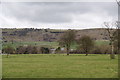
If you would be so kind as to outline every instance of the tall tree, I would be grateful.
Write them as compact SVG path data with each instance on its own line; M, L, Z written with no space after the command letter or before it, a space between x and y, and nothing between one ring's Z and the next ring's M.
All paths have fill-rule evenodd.
M118 47L118 53L120 53L120 20L119 22L120 18L119 20L120 16L120 0L116 0L118 7L118 23L117 21L118 25L117 24L118 28L117 32L118 34L116 35L118 35L117 39Z
M116 0L116 1L118 5L119 7L120 5L120 0Z
M106 31L107 31L110 43L111 47L111 52L110 57L111 59L115 59L114 48L114 43L116 39L116 35L118 35L118 22L104 22L104 26L106 27ZM117 33L116 34L116 32L117 32Z
M67 53L68 56L69 54L70 48L72 44L75 40L75 35L76 37L75 32L74 30L68 30L60 37L59 44L60 45L66 47Z
M82 36L79 40L78 38L78 41L77 41L81 49L82 48L84 52L84 54L85 52L87 57L88 53L89 51L90 53L90 51L94 46L94 42L90 37L85 35L86 36Z
M115 52L119 53L120 49L120 27L118 27L118 28L115 32L115 34L114 39L115 37L114 42Z

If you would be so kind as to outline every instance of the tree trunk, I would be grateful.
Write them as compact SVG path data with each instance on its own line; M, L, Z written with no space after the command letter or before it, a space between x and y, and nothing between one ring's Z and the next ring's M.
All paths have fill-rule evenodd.
M66 54L69 55L69 53Z
M86 56L88 56L88 50L86 48L85 54L86 52Z
M69 55L69 48L67 48L67 55Z
M86 56L88 56L88 53L86 53Z
M110 57L111 59L115 59L114 49L114 45L112 40L111 45L111 52Z
M9 57L9 53L7 53L7 59Z

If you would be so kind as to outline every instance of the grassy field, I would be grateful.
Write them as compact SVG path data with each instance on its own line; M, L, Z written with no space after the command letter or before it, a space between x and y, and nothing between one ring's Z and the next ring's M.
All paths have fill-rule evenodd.
M3 78L117 78L118 70L118 60L116 55L116 59L112 60L110 59L109 55L91 54L87 56L86 56L83 54L72 54L68 56L65 55L67 54L22 54L18 55L10 55L9 58L6 58L6 55L3 55Z
M33 45L42 46L46 46L55 48L58 47L58 42L46 42L40 41L42 42L14 42L12 45L12 42L3 43L3 47L7 45L9 45L15 48L19 46L28 45Z

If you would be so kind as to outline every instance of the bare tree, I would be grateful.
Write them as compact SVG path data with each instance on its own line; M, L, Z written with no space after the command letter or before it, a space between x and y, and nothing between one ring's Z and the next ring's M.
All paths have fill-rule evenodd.
M120 5L120 1L116 0L116 1L118 5L119 7Z
M116 47L118 54L120 50L120 22L118 21L117 20L116 25L115 37L115 41L114 43L115 45L114 46Z
M117 33L118 37L117 35L117 40L118 46L117 44L118 49L118 53L120 53L120 21L118 21L118 26L117 24L118 28L117 32L118 34ZM120 0L116 0L116 1L118 5L118 18L119 18L120 14ZM119 20L119 19L118 19L118 20Z
M85 35L86 36L83 36L77 41L79 45L80 48L83 49L84 53L86 53L86 57L88 55L88 51L89 53L90 51L94 46L94 42L90 37Z
M61 37L59 41L59 45L61 45L65 47L66 47L67 53L68 56L69 54L70 48L72 44L75 40L75 31L73 30L67 30Z
M104 22L104 26L106 27L106 31L108 32L108 35L111 47L111 52L110 57L111 59L115 59L114 48L115 37L117 34L116 33L118 29L118 22Z

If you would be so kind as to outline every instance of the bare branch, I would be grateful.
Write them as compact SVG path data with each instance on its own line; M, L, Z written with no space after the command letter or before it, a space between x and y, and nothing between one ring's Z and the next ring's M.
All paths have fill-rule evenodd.
M120 5L120 1L116 0L116 1L118 5L119 7Z
M106 29L108 33L110 40L111 38L111 34L109 24L108 22L104 22L104 24L107 29Z

